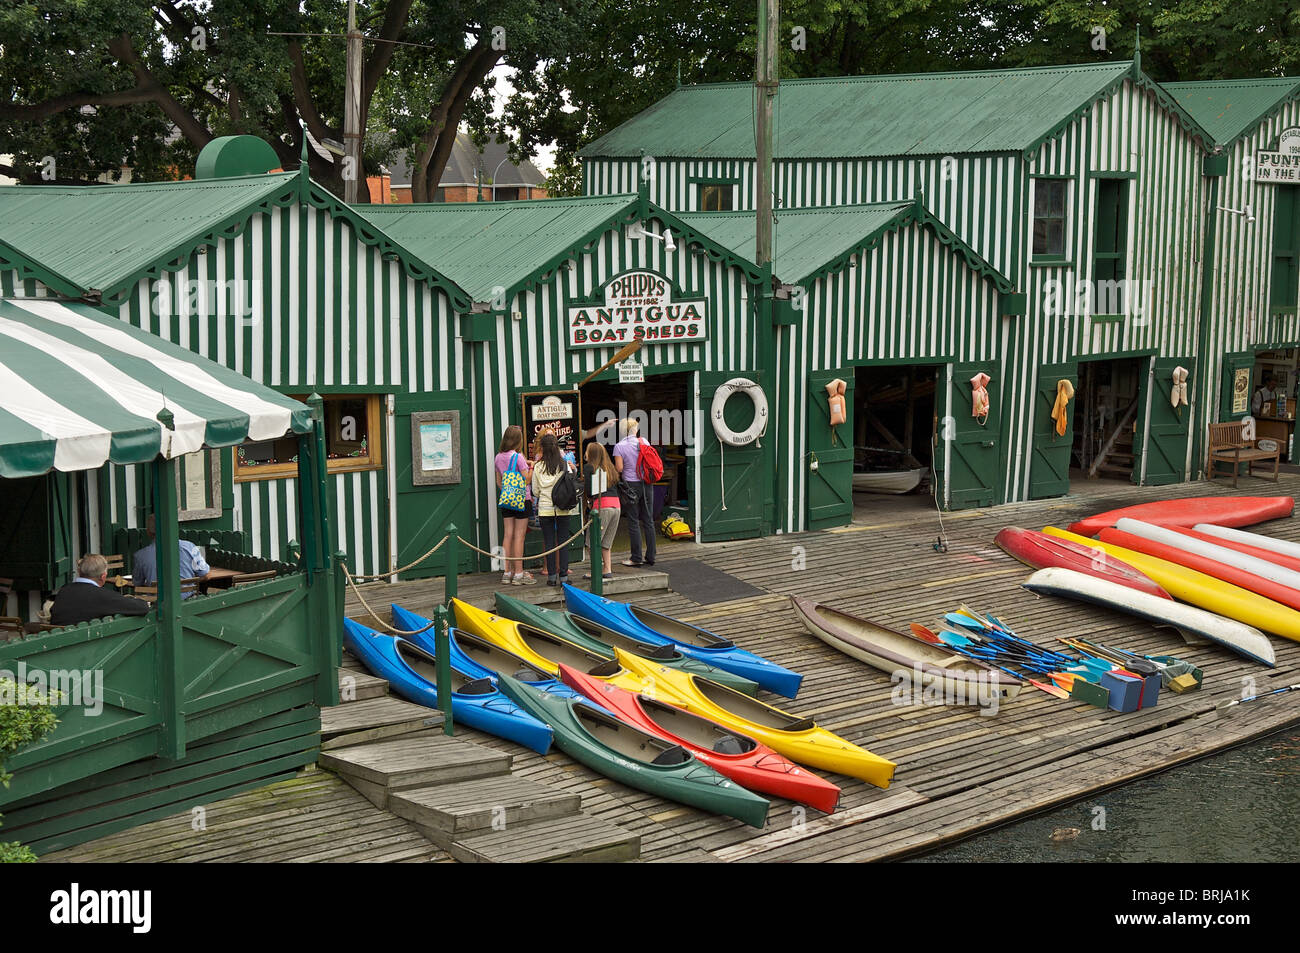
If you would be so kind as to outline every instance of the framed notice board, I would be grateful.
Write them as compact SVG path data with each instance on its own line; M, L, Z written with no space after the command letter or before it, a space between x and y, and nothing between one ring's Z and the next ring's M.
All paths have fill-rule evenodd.
M580 451L580 429L581 419L580 392L576 390L538 392L521 394L521 405L526 444L526 455L531 459L535 454L537 438L541 430L548 427L554 431L562 453L573 453L576 459Z

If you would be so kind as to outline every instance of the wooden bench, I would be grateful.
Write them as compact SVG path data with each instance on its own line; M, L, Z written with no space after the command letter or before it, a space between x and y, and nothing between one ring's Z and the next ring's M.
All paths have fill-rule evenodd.
M1273 482L1278 482L1279 476L1281 447L1271 451L1258 448L1258 442L1246 439L1243 434L1244 426L1242 421L1209 424L1209 471L1208 476L1211 481L1216 479L1215 464L1224 463L1232 465L1232 487L1237 488L1241 464L1246 463L1248 475L1253 476L1254 462L1272 460L1274 464Z

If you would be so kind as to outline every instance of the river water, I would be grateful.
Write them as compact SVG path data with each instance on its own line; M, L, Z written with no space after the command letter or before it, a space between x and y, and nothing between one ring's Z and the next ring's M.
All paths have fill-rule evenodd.
M1296 857L1295 838L1300 826L1300 728L1292 727L1269 737L975 837L915 859L911 862L1293 862ZM1053 832L1078 828L1077 836L1062 835L1054 842Z

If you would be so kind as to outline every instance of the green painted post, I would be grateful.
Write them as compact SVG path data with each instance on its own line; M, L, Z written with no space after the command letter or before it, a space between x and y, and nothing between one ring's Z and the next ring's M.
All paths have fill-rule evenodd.
M434 613L435 629L436 673L438 688L438 706L444 717L444 734L450 736L454 734L454 723L452 707L450 656L448 628L448 611L446 606L437 606Z
M447 526L448 539L444 545L446 552L446 557L444 581L444 604L450 605L451 600L458 595L458 548L459 544L457 526L453 523Z
M183 670L180 657L182 650L182 604L180 588L178 514L175 461L161 456L153 462L153 510L155 518L155 557L157 573L158 600L156 605L159 673L160 705L162 716L162 734L159 740L159 756L175 760L183 758L186 752ZM156 417L168 432L174 430L174 416L164 408Z
M325 460L323 399L314 393L307 402L312 409L313 429L299 436L298 447L299 532L302 538L299 564L305 575L308 588L307 603L313 631L317 633L314 654L316 673L316 703L324 708L340 703L337 668L341 660L342 643L341 576L340 562L331 556L334 548L329 515Z
M590 530L590 540L589 544L590 552L591 582L590 590L594 595L603 596L603 566L601 542L601 530L598 510L593 509Z

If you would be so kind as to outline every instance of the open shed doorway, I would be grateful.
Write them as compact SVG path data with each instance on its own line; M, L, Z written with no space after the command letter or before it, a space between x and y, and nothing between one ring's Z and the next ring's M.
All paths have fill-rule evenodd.
M1140 357L1082 362L1078 365L1078 385L1075 396L1076 411L1071 462L1072 475L1089 479L1109 479L1133 482L1137 444L1135 428L1141 415L1142 377L1148 362Z
M866 365L855 369L854 494L901 494L926 492L932 479L937 369L934 365Z

